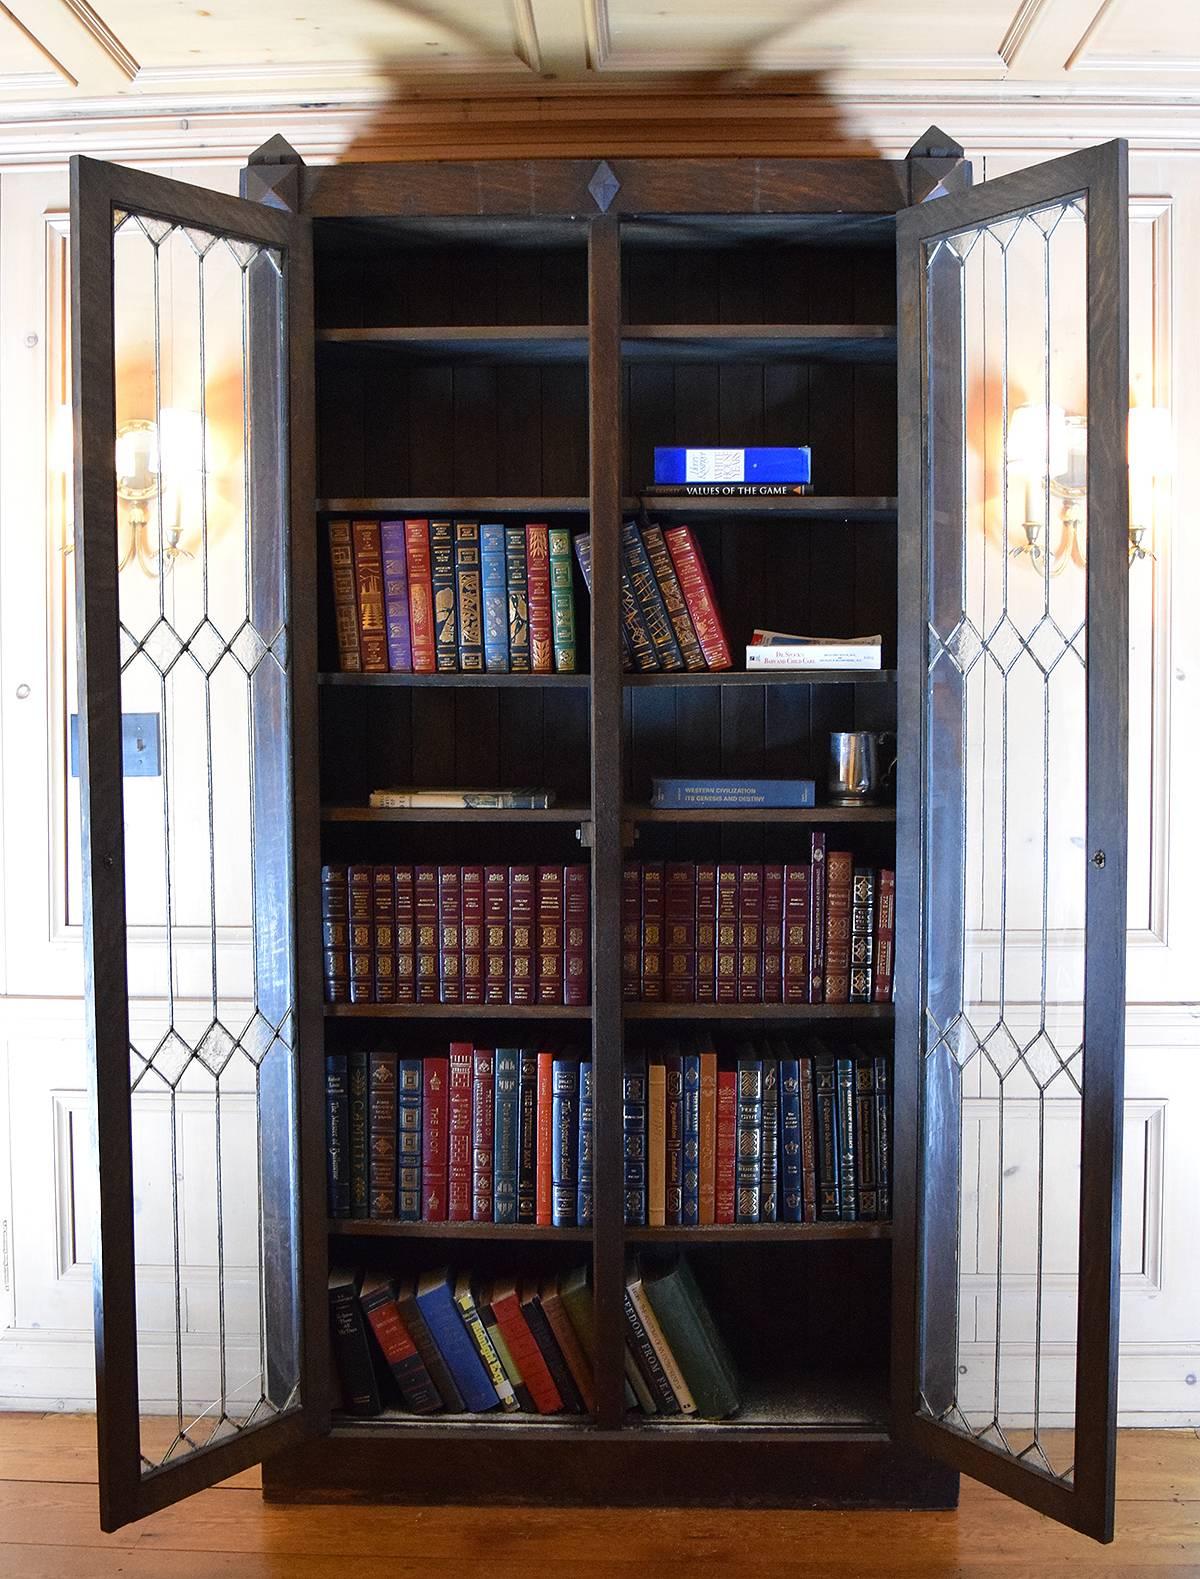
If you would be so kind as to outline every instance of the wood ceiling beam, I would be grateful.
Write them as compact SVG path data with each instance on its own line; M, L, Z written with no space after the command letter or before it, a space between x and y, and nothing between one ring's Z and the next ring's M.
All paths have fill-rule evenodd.
M126 90L139 71L139 63L87 0L0 0L0 8L70 86L77 88L81 95L106 95Z
M512 0L519 54L533 70L546 77L578 77L603 67L610 49L607 0Z

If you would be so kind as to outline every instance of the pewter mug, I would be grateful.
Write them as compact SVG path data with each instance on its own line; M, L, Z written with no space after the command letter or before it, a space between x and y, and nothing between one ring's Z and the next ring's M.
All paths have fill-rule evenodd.
M877 802L885 779L895 765L895 756L884 766L882 759L882 747L885 740L893 738L890 734L867 731L831 732L828 789L829 804L836 806L872 805Z

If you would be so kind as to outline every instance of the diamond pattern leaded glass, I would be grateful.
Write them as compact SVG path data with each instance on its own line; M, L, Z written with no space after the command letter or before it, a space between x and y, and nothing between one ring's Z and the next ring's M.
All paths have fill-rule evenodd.
M927 1000L922 1099L929 1149L944 1148L946 1118L957 1119L958 1205L926 1196L920 1232L955 1236L955 1276L922 1286L926 1330L955 1333L955 1353L922 1355L921 1408L940 1423L1067 1482L1072 1474L1082 1080L1085 1068L1082 1013L1086 806L1086 581L1079 562L1054 551L1065 536L1050 444L1040 457L1021 453L1011 416L1019 406L1087 414L1085 204L1073 200L926 245L925 281L931 338L924 351L931 451L925 501L929 565L924 966ZM945 1269L946 1257L934 1255L921 1264Z
M161 775L124 783L136 1298L142 1469L148 1473L271 1419L298 1403L295 1186L277 1136L295 1130L291 885L289 703L282 260L274 249L161 218L117 210L113 232L117 423L153 423L153 487L135 514L118 498L121 569L118 584L123 711L156 715L160 726Z

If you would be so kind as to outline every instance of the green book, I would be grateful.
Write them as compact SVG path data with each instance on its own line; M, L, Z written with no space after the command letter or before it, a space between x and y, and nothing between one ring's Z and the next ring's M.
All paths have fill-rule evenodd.
M595 1353L594 1312L593 1296L586 1266L581 1266L561 1276L558 1285L558 1293L583 1351L589 1361L594 1363ZM628 1367L632 1362L626 1345L626 1363L625 1399L628 1407L633 1407L636 1401L628 1374Z
M556 672L574 673L576 669L576 636L572 570L571 535L569 529L552 527L548 531L549 549L549 569L554 659Z
M681 1259L666 1268L643 1268L643 1287L666 1339L693 1393L699 1417L720 1419L735 1413L740 1405L735 1369L687 1262Z

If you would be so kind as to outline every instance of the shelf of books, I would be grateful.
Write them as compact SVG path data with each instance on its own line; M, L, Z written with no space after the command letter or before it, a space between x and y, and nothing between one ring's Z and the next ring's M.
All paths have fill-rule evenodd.
M580 825L590 817L590 808L576 804L531 806L503 804L517 797L502 793L493 797L501 804L489 805L440 804L447 796L434 793L423 803L420 791L404 792L413 799L414 804L322 807L321 821L333 823L456 822L468 823L518 821ZM484 792L463 791L461 798L470 801L484 799Z

